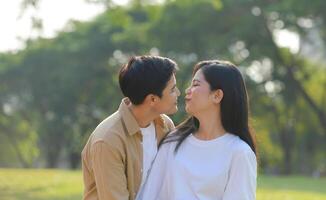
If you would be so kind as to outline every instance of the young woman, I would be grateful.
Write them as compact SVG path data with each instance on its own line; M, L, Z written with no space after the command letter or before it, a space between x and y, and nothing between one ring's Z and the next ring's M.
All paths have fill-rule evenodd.
M255 200L257 168L255 140L249 128L248 121L248 99L245 85L241 74L235 65L227 61L210 60L200 62L194 66L192 84L186 91L186 111L191 117L179 125L163 142L154 162L146 184L139 194L139 199L149 200Z

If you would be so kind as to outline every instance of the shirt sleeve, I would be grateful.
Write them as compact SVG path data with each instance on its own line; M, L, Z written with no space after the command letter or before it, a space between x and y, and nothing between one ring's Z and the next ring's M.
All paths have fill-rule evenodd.
M256 200L256 189L257 167L257 163L255 154L250 150L247 151L241 152L235 155L231 163L230 171L229 172L229 176L225 191L223 196L223 200Z
M100 200L128 200L129 194L127 187L127 181L126 176L124 172L124 163L121 155L119 151L114 147L102 141L100 141L95 143L92 147L92 154L91 152L92 159L93 171L95 179L96 187L99 199Z

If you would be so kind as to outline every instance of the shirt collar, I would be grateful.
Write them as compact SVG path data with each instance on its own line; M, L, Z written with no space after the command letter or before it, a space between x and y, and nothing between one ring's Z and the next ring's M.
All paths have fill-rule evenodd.
M131 103L129 99L127 98L123 98L119 107L118 111L120 114L122 118L125 128L126 128L129 135L133 135L141 130L134 116L128 106ZM158 127L164 129L165 125L164 120L162 116L160 116L155 119L154 118L154 123L155 127Z

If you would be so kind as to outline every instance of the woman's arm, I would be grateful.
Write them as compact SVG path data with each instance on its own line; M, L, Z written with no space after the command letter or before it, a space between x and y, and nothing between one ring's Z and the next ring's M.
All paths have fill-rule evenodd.
M250 150L238 152L234 156L231 162L231 166L229 172L229 176L224 195L223 196L223 200L255 200L256 198L257 162L255 154Z

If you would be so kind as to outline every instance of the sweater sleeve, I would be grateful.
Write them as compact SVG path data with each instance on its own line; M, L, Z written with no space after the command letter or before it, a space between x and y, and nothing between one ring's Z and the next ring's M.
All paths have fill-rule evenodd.
M257 163L255 154L250 150L245 151L239 152L233 157L230 168L228 181L226 187L223 197L223 200L256 200L256 189L257 167Z
M163 183L166 176L166 170L168 166L167 167L169 152L169 143L165 144L163 144L163 145L159 150L151 168L149 174L147 178L144 186L138 195L138 196L137 200L152 200L160 198L158 197L162 189Z

